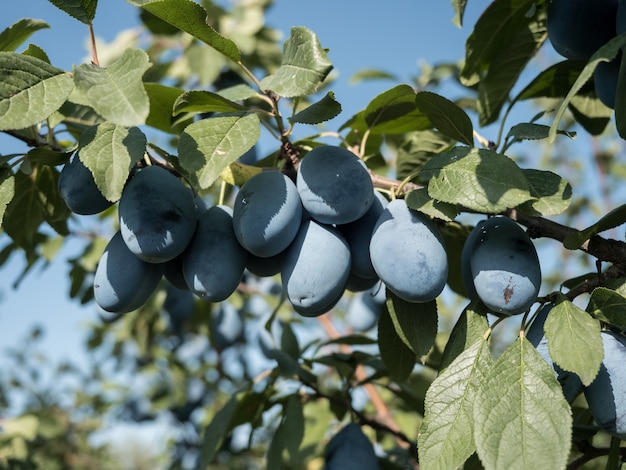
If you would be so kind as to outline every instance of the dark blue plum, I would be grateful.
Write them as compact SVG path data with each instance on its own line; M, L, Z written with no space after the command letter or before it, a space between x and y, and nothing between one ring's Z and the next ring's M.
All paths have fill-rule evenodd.
M351 272L346 283L346 290L353 292L360 292L368 290L373 288L380 283L380 279L376 276L372 278L363 278L356 276Z
M116 313L125 313L135 310L143 305L154 292L164 272L164 265L147 263L138 258L128 250L119 230L108 243L98 264L94 277L94 297L98 306L106 311Z
M182 255L180 255L175 258L165 263L165 268L164 275L167 281L174 286L179 289L184 290L189 290L189 287L186 282L183 271L182 264Z
M547 27L548 37L554 49L561 55L572 60L582 60L587 61L593 54L598 49L616 35L616 21L618 0L550 0L547 9Z
M534 346L544 359L555 370L555 375L561 386L566 399L570 403L578 396L582 389L582 383L578 375L564 370L554 363L549 353L547 339L544 333L544 325L549 313L555 304L547 304L540 309L527 332L526 337L529 341Z
M331 439L328 443L325 452L325 470L380 470L380 466L371 442L367 438L358 424L350 423L345 426L335 435Z
M167 313L172 331L180 332L183 325L194 313L195 309L195 297L188 288L180 289L171 284L167 284L166 289L166 295L163 307L163 310Z
M492 312L507 315L513 315L527 311L536 300L541 284L541 269L536 250L531 240L523 229L515 221L503 216L497 216L486 220L476 228L480 235L474 244L473 251L470 257L470 265L474 287L480 299Z
M164 263L181 254L187 246L194 232L196 221L196 208L192 192L175 176L163 168L156 166L149 166L139 171L126 185L119 204L120 229L125 242L131 251L142 260L154 263Z
M601 331L604 350L604 358L597 376L588 387L584 388L584 394L591 413L598 425L606 432L621 439L626 439L626 337L611 331Z
M346 311L346 322L355 332L364 332L376 326L386 299L385 287L378 284L373 288L368 291L356 293L351 299Z
M596 94L602 103L608 107L614 110L618 81L618 77L622 59L622 52L620 51L615 59L609 62L599 62L594 71L594 87Z
M233 209L233 225L236 236L241 245L254 255L260 257L269 257L277 255L286 249L295 237L302 217L302 204L295 184L285 175L276 171L269 171L256 174L243 185L236 196Z
M330 310L339 300L344 292L350 269L350 251L346 241L338 230L334 227L322 224L311 219L303 222L294 241L287 250L281 274L283 287L288 299L294 307L295 311L304 316L318 316Z
M352 260L351 273L352 274L361 278L370 279L378 277L371 262L369 250L370 241L373 229L388 202L380 192L376 191L374 201L366 213L358 219L348 224L339 225L338 227L346 239L350 248Z
M330 146L321 146L313 149L302 159L297 174L296 183L304 208L313 218L322 223L329 224L344 224L354 221L365 214L374 200L373 184L367 168L361 159L345 148Z
M210 320L211 336L217 349L221 351L234 345L243 340L245 327L243 313L228 302L221 302L211 313Z
M253 274L260 277L270 277L278 274L281 270L286 251L286 250L270 257L259 257L252 254L249 254L247 261L246 268Z
M389 289L401 298L409 302L426 302L435 299L442 291L446 283L448 272L448 266L444 240L432 221L425 215L408 207L404 199L397 199L390 202L379 218L373 230L370 245L370 257L376 273Z
M97 187L91 171L81 162L78 151L72 155L59 174L58 185L59 192L69 209L76 214L85 215L91 215L100 213L113 205L113 203L105 198Z
M221 302L230 296L237 288L242 278L248 255L247 251L240 245L235 236L232 224L232 210L226 206L213 206L199 217L195 233L189 245L183 255L183 273L187 284L193 293L209 302Z

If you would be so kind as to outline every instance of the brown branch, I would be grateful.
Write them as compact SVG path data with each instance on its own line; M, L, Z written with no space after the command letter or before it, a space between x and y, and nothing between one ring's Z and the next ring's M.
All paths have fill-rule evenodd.
M31 147L48 147L52 150L58 152L65 152L68 150L64 148L55 144L51 144L45 140L41 139L31 138L20 134L14 131L10 130L5 130L3 132L21 141Z

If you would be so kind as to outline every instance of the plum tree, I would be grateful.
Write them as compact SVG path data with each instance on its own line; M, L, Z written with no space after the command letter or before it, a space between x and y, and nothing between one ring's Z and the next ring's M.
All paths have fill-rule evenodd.
M358 470L379 470L380 468L373 446L358 424L354 423L349 423L342 428L338 433L333 436L326 446L325 457L325 469L328 470Z
M192 237L196 224L196 208L193 196L185 186L172 173L158 166L150 166L140 170L136 174L127 184L122 194L119 205L120 232L131 252L146 262L162 263L173 259L184 251Z
M541 284L541 269L536 249L528 236L518 224L507 217L497 216L488 219L474 229L480 235L476 237L470 235L463 249L469 252L469 264L471 272L471 283L467 289L468 292L475 291L478 298L493 312L509 315L518 314L528 310L536 300Z
M78 151L72 155L68 161L63 167L59 175L58 184L58 189L61 196L71 211L77 214L86 215L97 214L112 206L114 203L106 199L99 190L93 178L93 174L83 163L80 159Z
M626 337L609 330L605 330L601 332L604 351L604 358L596 379L588 386L583 389L591 413L598 425L606 432L621 439L626 439L626 371L623 364L626 359Z
M370 255L373 266L378 276L393 293L410 302L426 302L435 299L441 292L446 284L448 273L448 264L444 240L434 224L427 216L408 207L405 200L397 199L390 202L381 214L373 229L370 244Z
M124 243L120 230L110 240L101 257L95 272L93 282L95 302L105 311L117 313L126 313L137 309L143 305L155 290L164 272L164 265L144 262L133 254Z
M339 231L334 227L320 223L312 219L308 219L302 223L294 240L287 250L281 273L283 288L295 311L305 316L318 316L330 310L339 300L344 293L350 270L351 261L349 248L346 241Z
M588 60L594 52L616 35L616 17L618 4L617 0L549 0L547 11L547 28L549 40L556 51L563 56L572 60Z
M302 204L295 184L285 175L278 172L262 172L252 177L245 183L237 194L233 209L233 223L235 234L241 245L253 255L265 258L277 255L286 249L296 236L299 225L293 221L301 220L302 214Z
M208 302L219 302L228 298L236 289L243 275L248 254L236 239L233 228L232 211L228 206L212 206L198 218L196 230L190 242L182 256L183 273L187 284L193 293Z
M547 316L555 305L550 303L545 305L539 310L526 334L526 338L534 345L546 362L554 368L556 377L562 387L565 398L571 403L582 391L582 383L580 379L576 374L564 370L554 363L549 353L547 339L544 333L544 326Z
M346 148L324 145L315 148L308 153L300 164L297 175L296 185L306 211L319 222L327 224L345 224L353 221L364 215L374 200L374 194L372 181L364 162Z

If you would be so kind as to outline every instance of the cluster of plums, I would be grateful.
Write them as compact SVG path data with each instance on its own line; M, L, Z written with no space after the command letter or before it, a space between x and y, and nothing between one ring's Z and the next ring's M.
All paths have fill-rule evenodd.
M588 61L599 48L619 34L626 32L626 1L622 0L550 0L547 11L547 28L549 40L556 51L567 59L574 60ZM594 72L594 85L597 96L607 107L614 108L618 77L622 56L621 50L613 61L599 63Z
M604 357L599 371L593 382L588 386L583 386L581 380L575 373L564 370L552 361L549 353L547 340L544 334L544 325L547 317L554 306L553 304L546 304L538 312L526 335L529 341L535 346L542 356L554 369L557 378L561 385L565 398L571 403L582 391L588 404L590 412L599 427L608 433L621 439L626 439L626 369L624 365L626 358L626 337L610 330L601 330L604 352Z

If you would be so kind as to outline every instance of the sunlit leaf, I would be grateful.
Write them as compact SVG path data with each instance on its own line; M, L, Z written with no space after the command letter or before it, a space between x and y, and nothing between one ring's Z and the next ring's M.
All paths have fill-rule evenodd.
M45 21L36 19L25 18L19 20L5 29L0 34L0 51L5 51L12 52L14 51L35 32L39 30L49 28L49 25Z
M96 14L97 0L50 0L48 1L72 17L85 24L91 24Z
M540 215L547 216L560 214L568 208L570 204L572 196L572 189L570 183L558 175L549 171L530 169L524 169L523 172L527 179L529 186L531 195L533 199L525 203L521 207L522 210L534 215Z

